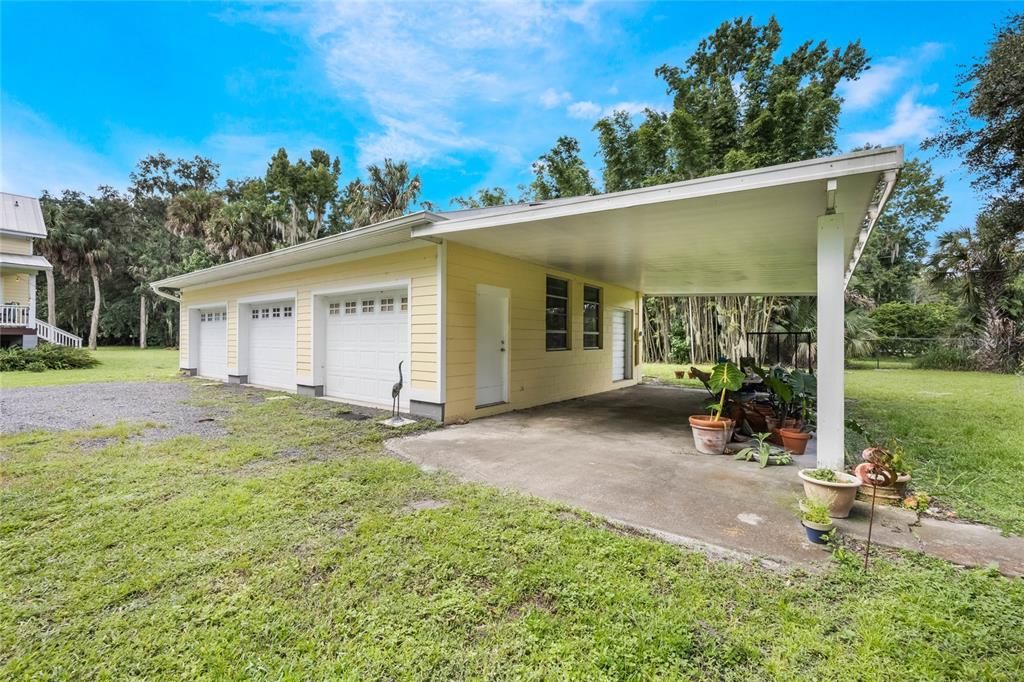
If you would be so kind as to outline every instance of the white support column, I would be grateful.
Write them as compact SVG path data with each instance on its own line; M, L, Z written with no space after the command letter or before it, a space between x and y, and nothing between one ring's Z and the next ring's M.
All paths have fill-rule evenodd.
M29 313L28 326L32 328L36 328L36 288L37 282L35 273L28 276L29 286Z
M845 361L844 326L844 280L846 265L843 223L843 214L820 215L817 224L817 465L839 471L844 468L844 365Z

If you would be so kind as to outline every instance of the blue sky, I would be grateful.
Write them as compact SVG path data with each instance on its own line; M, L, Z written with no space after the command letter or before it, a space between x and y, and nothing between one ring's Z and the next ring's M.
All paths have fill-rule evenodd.
M785 50L811 38L839 46L859 38L872 58L872 68L862 80L848 84L838 143L844 150L865 142L906 145L908 156L918 155L919 140L937 129L951 105L958 66L976 58L1012 8L1011 3L649 3L375 4L5 3L0 8L0 126L2 150L0 188L31 195L67 187L91 191L100 183L122 187L139 156L161 150L173 156L203 154L222 164L222 177L261 175L272 152L282 145L295 157L316 146L341 156L345 182L355 177L361 167L387 156L407 159L424 180L424 197L446 208L451 197L496 184L510 187L530 181L530 163L562 134L577 135L597 177L600 169L591 128L597 117L613 108L669 107L669 100L652 71L663 63L682 64L698 41L726 19L749 14L762 23L774 12L783 28ZM955 159L935 159L936 168L946 179L953 207L945 228L970 224L980 203Z

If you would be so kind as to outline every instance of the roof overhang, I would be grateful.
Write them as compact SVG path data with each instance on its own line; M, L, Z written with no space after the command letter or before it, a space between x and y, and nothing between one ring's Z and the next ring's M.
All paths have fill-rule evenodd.
M770 294L779 295L814 295L816 288L817 218L828 213L843 214L849 279L876 220L892 190L903 161L903 147L889 147L622 192L520 206L505 212L479 213L418 225L411 230L412 236L441 238L655 295Z
M0 253L0 268L4 273L19 272L33 273L52 269L51 265L44 256L34 255L21 255Z
M366 253L407 244L413 239L411 231L414 226L429 224L442 218L424 210L370 226L311 241L244 259L164 279L150 284L154 291L165 297L176 298L167 291L242 280L295 269L303 269Z

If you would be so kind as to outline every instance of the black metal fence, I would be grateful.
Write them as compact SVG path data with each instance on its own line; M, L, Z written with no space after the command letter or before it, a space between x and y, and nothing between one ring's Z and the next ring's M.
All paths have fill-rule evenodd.
M747 348L756 365L765 366L779 364L800 368L813 373L816 366L816 346L811 332L798 332L770 331L768 332L747 332L746 339Z

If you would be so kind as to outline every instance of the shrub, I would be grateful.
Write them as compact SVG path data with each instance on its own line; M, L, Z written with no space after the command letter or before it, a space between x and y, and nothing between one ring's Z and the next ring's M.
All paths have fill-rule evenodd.
M37 360L28 363L25 367L26 371L41 373L46 371L47 369L46 365L42 362Z
M972 354L960 348L945 346L936 346L931 348L922 355L914 360L913 368L922 369L959 370L976 370L976 363Z
M16 347L5 349L0 349L0 371L43 371L47 369L65 369L88 368L98 365L99 361L85 349L67 347L48 344L42 344L35 348L27 349ZM44 370L31 369L28 365L41 364Z

